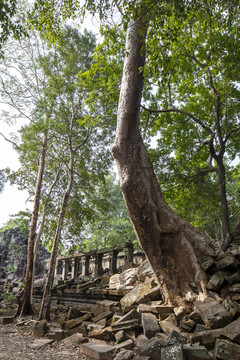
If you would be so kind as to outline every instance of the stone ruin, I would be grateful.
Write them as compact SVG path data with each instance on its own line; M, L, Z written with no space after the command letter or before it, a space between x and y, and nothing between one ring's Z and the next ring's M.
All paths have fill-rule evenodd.
M9 275L11 278L16 277L23 278L25 274L26 268L27 258L28 236L28 232L24 232L19 230L18 228L15 228L4 232L0 234L0 279L6 279ZM44 265L43 261L49 257L49 254L46 249L40 245L38 251L36 263L36 275L42 274L44 271Z
M215 258L202 264L202 269L207 273L209 297L202 301L195 301L191 310L188 314L184 308L169 306L162 302L160 290L149 264L146 260L137 266L124 270L124 266L129 268L130 260L134 260L128 248L124 247L113 257L113 249L103 250L99 252L71 254L65 257L58 257L58 264L52 298L51 315L51 322L33 320L31 331L35 339L27 345L36 349L40 349L44 346L50 346L57 341L67 346L79 346L82 353L98 360L129 360L240 360L240 245L237 241L227 252L219 252ZM0 305L0 323L9 323L16 320L14 316L17 306L14 302ZM34 287L34 312L33 319L37 319L44 285L39 283ZM105 274L105 269L110 269L111 274ZM24 319L17 324L25 326Z

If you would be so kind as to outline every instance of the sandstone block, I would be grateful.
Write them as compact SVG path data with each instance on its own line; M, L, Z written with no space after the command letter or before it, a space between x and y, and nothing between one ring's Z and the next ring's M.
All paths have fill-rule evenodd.
M196 346L190 346L190 344L187 344L183 345L183 351L186 360L211 360L211 358L206 348L205 347L200 345Z
M134 354L131 350L121 349L119 353L114 357L114 360L131 360L129 359L133 358Z
M115 351L115 349L113 346L102 343L96 342L92 342L94 343L82 344L80 349L81 353L82 353L96 360L111 360Z
M139 353L140 357L143 356L150 356L148 357L152 360L158 359L162 359L160 357L162 346L162 345L159 339L158 339L154 337L153 338L143 343L139 348Z
M165 346L167 347L162 347L161 352L161 359L168 360L181 360L185 359L183 357L182 344L173 344L175 345Z
M231 321L232 317L225 308L221 305L215 300L211 298L206 298L203 302L199 301L195 301L194 304L195 308L200 314L205 324L206 325L213 329L220 328L225 326Z
M63 344L65 346L69 346L78 345L83 343L87 343L89 340L89 339L85 337L81 334L80 333L76 333L76 334L70 336L62 340L61 339L61 344Z
M142 320L143 332L146 337L150 339L152 337L158 332L160 331L160 329L159 324L155 315L150 313L142 313Z
M240 316L238 319L230 323L222 329L221 330L220 334L225 337L239 344L240 344Z
M34 350L40 349L54 342L53 341L52 339L51 339L41 338L37 340L36 340L32 343L28 344L28 348L29 346L32 349L36 349Z
M235 344L229 341L221 339L218 339L216 343L215 351L215 355L217 359L226 360L239 360L240 358L240 345Z

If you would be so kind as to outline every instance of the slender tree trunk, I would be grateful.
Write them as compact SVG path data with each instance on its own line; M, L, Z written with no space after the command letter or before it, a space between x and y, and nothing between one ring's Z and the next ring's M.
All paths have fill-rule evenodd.
M223 239L222 246L222 250L226 250L230 244L231 242L231 236L229 218L229 213L226 188L226 184L225 167L221 158L217 160L218 168L219 188L221 207L222 232Z
M165 303L170 303L176 305L182 305L189 301L206 296L206 279L200 267L201 262L215 253L211 241L172 211L166 203L149 159L139 131L140 107L143 83L144 53L145 39L147 28L143 15L139 21L130 21L127 34L126 45L126 51L118 110L116 135L115 142L112 152L117 164L121 187L129 215L140 244L146 255L158 280ZM192 289L197 288L196 294Z
M53 189L56 184L60 171L60 169L59 169L53 182L50 188L44 205L41 222L40 225L37 236L34 246L34 250L33 267L32 285L31 288L31 305L33 300L32 298L33 288L33 287L35 271L37 254L38 248L41 238L41 236L43 232L47 210L48 202L51 195Z
M31 220L29 236L28 241L28 246L27 265L26 272L24 289L23 294L20 305L20 316L28 314L32 312L31 305L31 293L33 273L34 253L34 245L36 233L37 223L39 211L40 195L41 194L42 180L44 171L46 155L48 138L48 131L45 131L43 137L42 149L41 153L36 186L32 216Z
M57 227L53 243L53 246L51 254L49 269L48 276L41 304L41 307L39 315L39 320L44 319L50 320L50 308L51 296L54 279L56 262L57 254L58 249L60 240L62 227L64 220L66 210L69 197L71 192L73 179L73 160L71 157L70 163L68 169L68 185L66 190L63 196L62 202L61 209L59 214Z

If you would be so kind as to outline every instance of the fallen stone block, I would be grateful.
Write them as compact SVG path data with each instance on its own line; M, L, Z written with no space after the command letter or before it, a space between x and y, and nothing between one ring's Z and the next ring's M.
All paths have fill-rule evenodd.
M186 337L181 334L178 332L174 330L172 330L170 334L168 336L165 341L167 346L173 345L178 343L185 344L187 341Z
M230 323L222 329L221 328L220 335L233 341L239 344L240 344L240 316L238 319Z
M128 338L126 334L126 331L125 333L122 329L120 332L119 330L116 334L115 332L115 338L116 342L121 342L127 340Z
M65 346L69 346L78 345L83 343L87 343L89 340L89 339L85 337L81 334L80 333L76 333L76 334L70 336L60 341L62 342L59 342Z
M159 324L155 315L150 313L142 313L142 320L143 332L145 336L149 339L155 335L156 333L160 331L160 329Z
M153 312L152 310L152 306L150 305L144 304L140 304L137 309L138 313L142 314L143 313L149 313Z
M130 350L121 349L119 353L114 357L114 360L130 360L132 357L133 359L134 353Z
M91 312L86 314L78 318L66 321L62 326L63 329L66 330L72 329L80 325L81 325L82 322L87 320L91 318L92 316Z
M145 342L139 347L139 351L138 352L140 356L149 356L151 360L159 359L160 357L162 345L161 341L155 337Z
M240 345L235 344L227 340L219 339L216 342L215 352L215 356L217 359L226 360L239 360L240 358Z
M172 345L164 347L161 348L161 355L160 359L169 360L181 360L185 359L183 357L182 344L175 344L173 345Z
M233 255L229 254L224 254L224 256L219 260L215 262L217 270L227 269L228 268L232 269L236 269L239 264L239 262L235 259Z
M119 324L129 320L135 320L139 322L140 318L140 316L137 310L136 309L132 309L123 316L119 318L119 319L115 321L115 324Z
M54 331L50 331L50 332L46 334L46 337L49 339L51 339L55 341L59 341L65 338L65 332L63 330L59 329L55 329Z
M106 328L98 330L93 330L87 335L91 338L107 341L115 341L115 337L110 327L108 328Z
M111 360L113 357L115 352L115 348L113 346L102 343L96 342L92 342L94 343L82 344L80 348L81 353L82 353L96 360Z
M173 331L173 330L177 332L181 332L179 328L166 320L165 320L158 322L160 323L160 327L164 333L169 334Z
M0 317L0 323L4 325L9 324L14 322L15 316L2 316L4 317Z
M200 314L204 323L212 329L215 329L220 328L225 326L230 322L232 318L231 314L229 314L227 310L215 300L211 298L208 298L203 301L195 301L194 304L195 308Z
M122 322L115 324L117 323L112 324L111 328L114 333L119 331L121 330L125 331L132 330L137 330L141 329L141 325L139 323L136 319L132 319L134 320L130 320Z
M28 348L29 346L32 349L36 349L34 350L40 349L54 342L53 341L52 339L51 339L41 338L37 340L32 343L28 344Z
M47 325L47 320L43 319L45 320L42 320L36 323L32 332L32 336L40 338L45 336L49 330L48 323Z
M120 301L121 306L123 309L132 305L135 303L137 303L142 297L147 295L152 288L152 283L151 279L147 278L146 278L145 282L137 285L124 296Z
M191 332L194 328L196 325L195 321L189 318L189 316L184 316L184 317L180 322L180 326L184 331Z
M153 304L152 303L151 308L154 313L161 314L167 314L165 313L169 314L173 313L174 308L173 306L169 306Z
M133 347L134 342L130 339L127 340L121 343L114 346L115 349L117 350L122 349L131 350Z
M94 323L95 322L96 323L101 320L105 318L108 319L113 315L111 311L109 310L107 310L103 312L97 316L92 319Z
M146 341L147 343L149 339L144 335L142 335L142 334L138 336L135 340L135 345L138 347L142 346Z
M67 319L68 320L69 320L81 317L81 316L86 315L82 313L82 311L76 308L71 308L68 310Z
M240 282L240 270L237 270L237 271L230 275L226 277L226 281L231 285L233 285L235 283Z
M219 271L215 273L214 273L210 279L207 285L207 289L209 290L216 291L222 286L228 274L228 272L224 271Z
M210 350L214 349L216 341L216 340L219 336L222 329L217 329L215 330L206 330L199 332L192 336L192 342L193 344L198 343L203 346L208 350Z
M183 346L183 353L185 357L186 360L211 360L211 358L207 350L204 346L199 345L195 346L191 346L190 344L186 344L184 345Z

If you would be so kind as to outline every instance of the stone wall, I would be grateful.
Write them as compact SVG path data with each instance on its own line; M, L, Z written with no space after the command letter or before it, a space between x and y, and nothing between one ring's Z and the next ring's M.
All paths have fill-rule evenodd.
M6 278L9 273L15 273L19 277L24 277L27 260L27 253L28 233L20 231L16 228L3 232L0 236L0 278L2 279ZM36 275L43 272L43 260L49 258L49 253L41 246L39 246L36 265Z

